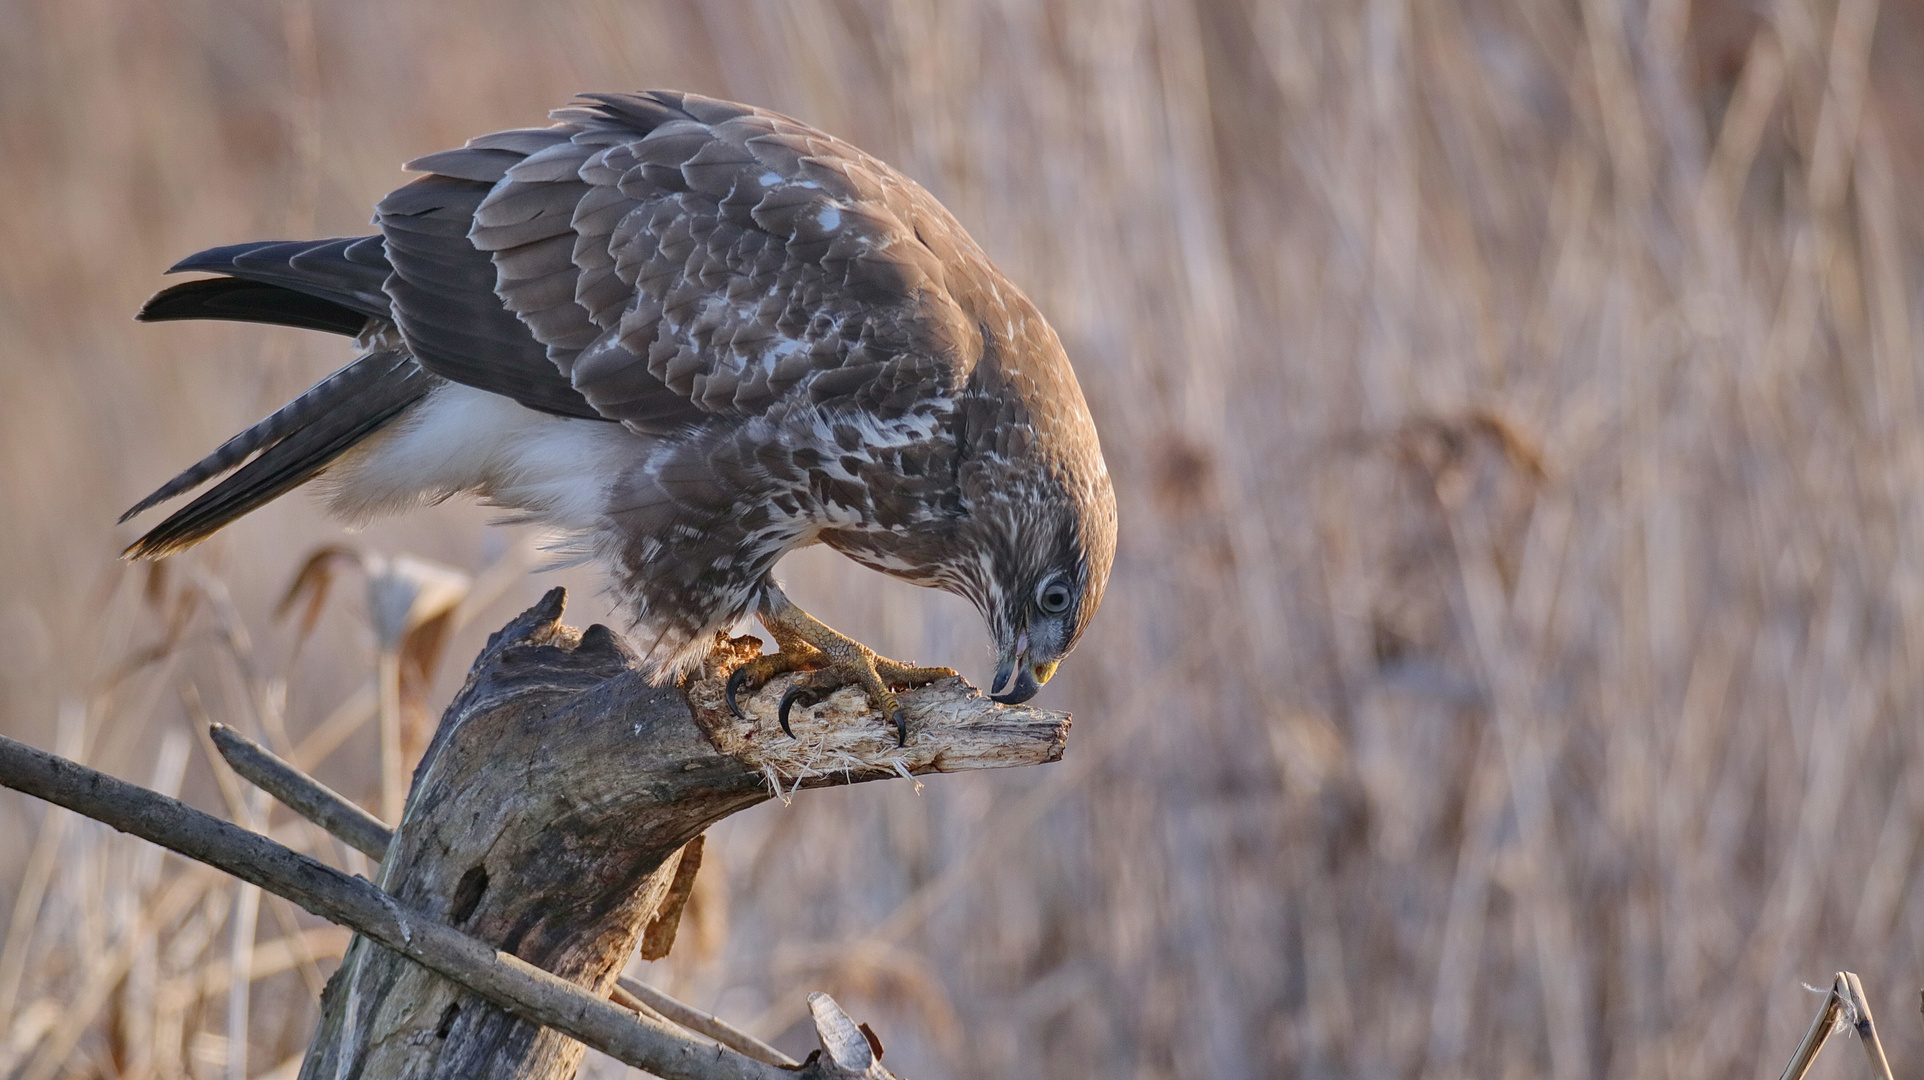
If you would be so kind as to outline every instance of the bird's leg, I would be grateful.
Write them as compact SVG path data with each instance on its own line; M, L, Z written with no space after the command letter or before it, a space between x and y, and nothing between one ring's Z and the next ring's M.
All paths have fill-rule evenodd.
M901 744L906 742L907 716L891 688L918 686L957 674L952 668L905 665L878 655L865 646L823 624L792 603L778 587L769 584L757 616L775 639L779 651L753 660L732 672L725 689L731 706L740 715L735 696L745 687L759 686L778 674L799 669L808 672L784 696L777 715L782 727L792 737L787 715L797 700L815 697L846 684L859 687L867 694L873 707L891 718Z
M725 698L730 709L738 718L744 715L737 700L741 691L756 689L778 675L797 670L812 671L826 662L826 657L808 641L791 633L785 624L771 624L764 615L763 621L776 641L777 651L759 656L735 669L730 675L725 685ZM787 729L785 706L782 711L783 728Z

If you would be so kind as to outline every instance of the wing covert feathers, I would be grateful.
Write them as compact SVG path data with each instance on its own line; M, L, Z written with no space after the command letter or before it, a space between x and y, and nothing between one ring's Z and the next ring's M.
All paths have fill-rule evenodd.
M546 349L496 296L496 272L488 253L478 250L466 239L476 208L492 189L489 183L432 173L394 191L378 205L376 219L385 237L387 254L393 269L384 286L392 302L393 316L414 356L428 370L450 380L514 399L526 406L558 415L603 419L548 358Z

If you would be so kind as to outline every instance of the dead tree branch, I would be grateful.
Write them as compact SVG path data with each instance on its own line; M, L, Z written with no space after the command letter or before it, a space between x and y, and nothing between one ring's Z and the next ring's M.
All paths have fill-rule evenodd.
M349 876L265 838L162 795L0 736L0 784L33 795L210 865L292 901L322 918L338 923L516 1013L562 1031L623 1061L671 1080L706 1080L721 1076L774 1080L791 1075L743 1058L747 1068L717 1057L716 1048L636 1020L635 1015L529 964L452 929L427 914L406 909L364 879Z
M215 724L209 729L213 741L224 759L242 776L332 835L374 859L382 859L392 839L392 830L376 817L270 751L225 725ZM694 1008L652 986L622 976L610 996L618 1004L634 1012L648 1011L756 1060L779 1066L798 1066L800 1062L707 1012Z

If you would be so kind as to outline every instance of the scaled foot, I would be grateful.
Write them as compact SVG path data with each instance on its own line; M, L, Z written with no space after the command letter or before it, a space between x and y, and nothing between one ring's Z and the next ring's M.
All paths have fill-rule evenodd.
M778 707L778 722L791 739L790 710L798 702L811 705L839 687L853 685L865 691L875 709L892 719L900 746L907 743L907 716L893 689L919 686L958 674L950 668L906 665L886 658L806 614L771 583L757 616L775 639L779 651L759 657L733 671L724 688L730 710L741 717L738 694L758 688L777 675L798 670L806 673L785 693Z

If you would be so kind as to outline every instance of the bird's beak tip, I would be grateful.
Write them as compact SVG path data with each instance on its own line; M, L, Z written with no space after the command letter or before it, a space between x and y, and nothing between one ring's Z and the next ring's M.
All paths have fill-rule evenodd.
M1007 655L1002 658L994 673L990 689L990 697L995 700L1001 700L1001 696L1010 691L1016 670L1016 655Z
M1038 692L1039 686L1029 669L1022 669L1013 680L1013 684L1004 692L991 694L991 700L1004 705L1014 705L1026 702Z
M1057 662L1017 665L1013 659L1006 659L998 667L991 691L991 700L1004 705L1021 704L1033 698L1043 684L1053 676L1058 666Z

